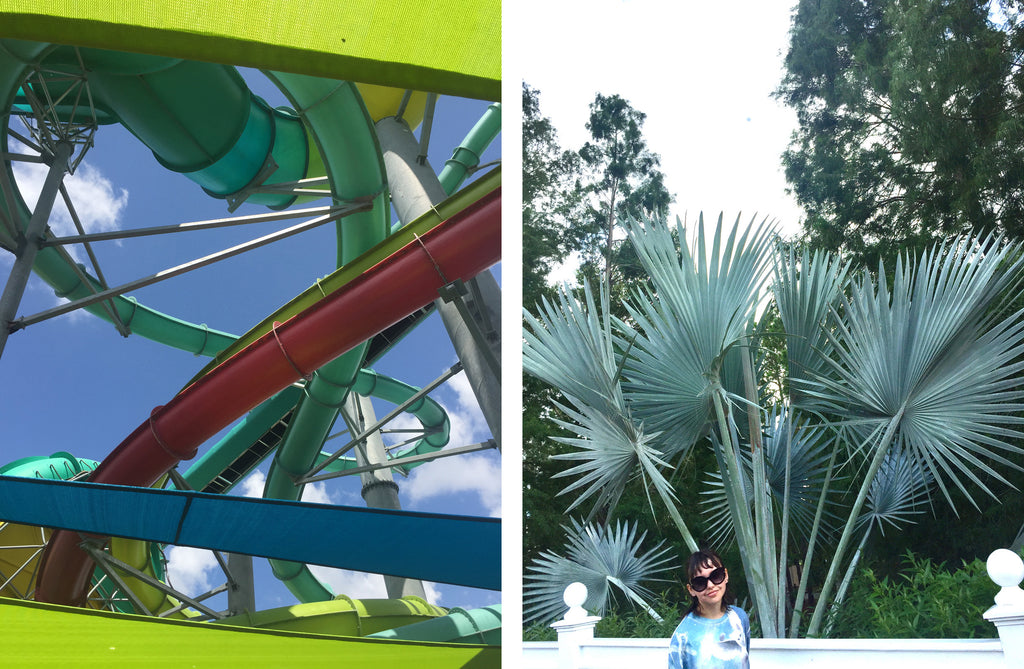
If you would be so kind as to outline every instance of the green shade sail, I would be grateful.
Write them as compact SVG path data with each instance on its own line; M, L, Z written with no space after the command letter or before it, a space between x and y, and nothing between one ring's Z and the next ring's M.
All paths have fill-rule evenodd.
M405 88L487 100L500 99L501 56L501 6L499 0L438 0L430 3L320 0L168 0L158 3L128 1L115 3L104 0L0 0L0 36L184 58Z
M5 634L4 665L22 667L148 667L190 667L216 669L301 666L305 669L346 666L414 667L418 669L479 668L500 666L500 647L338 637L323 635L229 627L72 608L0 597L0 616Z

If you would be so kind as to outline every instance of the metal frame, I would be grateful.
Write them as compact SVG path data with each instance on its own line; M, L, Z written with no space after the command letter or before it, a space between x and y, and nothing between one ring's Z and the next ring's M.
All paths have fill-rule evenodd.
M361 466L342 471L312 476L307 475L296 482L302 484L359 474L411 464L426 462L446 457L492 449L497 449L497 443L491 439L486 441L471 445L445 449L436 452L398 458L389 460L385 463Z
M92 540L86 540L80 545L93 559L97 565L117 587L137 611L150 616L156 615L146 607L127 584L118 572L123 572L172 597L179 600L182 604L160 613L159 617L165 617L179 611L187 605L202 612L203 616L195 618L195 620L214 619L218 620L227 617L225 613L214 611L200 602L227 590L229 584L223 584L197 597L190 597L161 581L112 556L98 543ZM218 560L224 566L222 558Z
M26 599L32 595L32 590L23 593L17 590L12 584L13 580L34 563L33 570L38 568L39 559L47 543L45 528L38 527L40 538L40 544L8 545L0 545L0 550L14 550L35 549L31 556L27 559L9 575L0 571L0 576L3 580L0 584L0 591L9 588L21 598ZM5 521L0 527L0 534L13 524ZM35 580L34 574L32 580L33 584Z
M393 410L370 426L364 428L360 434L354 437L338 450L304 474L296 479L296 486L324 478L336 478L334 474L325 475L321 477L313 478L330 464L363 442L371 435L403 412L408 407L451 378L462 370L462 363L457 363L432 382L412 395L404 402L396 406ZM386 464L376 469L389 467L394 465ZM338 435L332 435L328 440L332 438Z
M8 326L10 333L45 320L97 303L133 290L163 281L242 253L283 239L358 212L364 211L372 207L371 202L332 208L330 213L250 241L159 272L94 294L26 317L10 320Z

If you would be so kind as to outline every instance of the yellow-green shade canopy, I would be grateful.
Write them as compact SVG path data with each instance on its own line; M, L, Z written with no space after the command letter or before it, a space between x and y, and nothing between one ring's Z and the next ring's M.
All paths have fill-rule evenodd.
M216 669L272 667L301 667L305 669L324 667L416 667L420 669L453 669L457 667L495 667L500 665L500 647L490 646L376 640L232 627L120 614L0 598L0 616L4 636L3 665L14 667L127 667L168 668L189 667Z
M427 2L360 0L165 0L158 2L137 0L0 0L0 37L15 38L167 56L303 74L497 101L500 96L501 60L501 8L499 0L434 0Z

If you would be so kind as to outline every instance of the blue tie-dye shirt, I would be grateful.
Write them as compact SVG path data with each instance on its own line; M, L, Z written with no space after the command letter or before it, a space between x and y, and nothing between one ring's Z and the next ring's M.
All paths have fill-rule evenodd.
M730 606L725 615L717 619L708 619L689 613L679 624L670 639L668 669L749 669L749 650L750 632L749 619L745 611L738 607Z

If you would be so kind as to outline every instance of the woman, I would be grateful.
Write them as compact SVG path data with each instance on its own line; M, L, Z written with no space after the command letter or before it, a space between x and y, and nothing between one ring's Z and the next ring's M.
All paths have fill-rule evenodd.
M733 596L728 591L728 572L718 555L709 549L691 554L687 565L688 591L692 598L691 606L673 634L669 645L669 669L749 669L749 648L750 632L749 619L745 611L733 604Z

